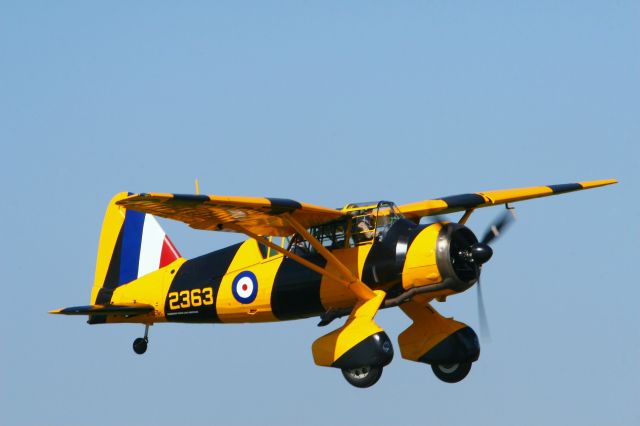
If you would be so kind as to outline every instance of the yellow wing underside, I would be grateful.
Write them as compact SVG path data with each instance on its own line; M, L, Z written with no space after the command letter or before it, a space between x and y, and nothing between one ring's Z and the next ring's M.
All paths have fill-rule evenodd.
M281 198L235 197L207 195L189 195L149 193L133 195L116 203L126 208L147 213L166 218L181 221L196 229L238 232L233 225L238 224L258 235L279 236L288 236L297 232L283 216L286 212L304 227L308 228L340 218L344 214L337 210Z

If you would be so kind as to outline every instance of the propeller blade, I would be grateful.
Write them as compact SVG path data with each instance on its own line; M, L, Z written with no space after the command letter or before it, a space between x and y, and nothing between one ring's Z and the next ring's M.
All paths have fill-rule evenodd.
M483 340L488 341L491 339L490 333L489 326L485 308L482 292L480 278L478 278L478 282L476 286L477 290L477 298L478 310L480 329L480 334Z
M502 234L515 219L515 211L509 207L489 228L479 243L473 247L471 253L475 255L474 259L476 266L478 281L476 285L477 291L477 298L480 333L483 340L489 341L491 337L489 327L482 291L480 275L480 265L485 262L491 257L492 251L488 244Z
M496 238L505 231L508 226L515 220L515 213L513 209L507 209L489 228L486 232L481 240L482 244L488 244Z

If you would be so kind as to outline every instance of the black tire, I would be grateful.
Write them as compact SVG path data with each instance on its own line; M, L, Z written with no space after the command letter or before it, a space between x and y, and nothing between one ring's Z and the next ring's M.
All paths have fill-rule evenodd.
M145 353L147 349L147 345L148 345L147 339L143 338L136 338L133 343L133 349L135 353L141 355Z
M382 366L364 366L353 369L342 369L342 373L349 384L359 388L366 388L375 384L380 378L382 374L383 368Z
M448 364L432 364L431 367L435 375L441 380L447 383L456 383L462 380L467 376L470 371L472 363L470 362L460 362L462 363Z

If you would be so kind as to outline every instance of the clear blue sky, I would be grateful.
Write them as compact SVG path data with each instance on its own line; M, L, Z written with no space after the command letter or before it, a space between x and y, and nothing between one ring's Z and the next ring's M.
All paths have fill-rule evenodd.
M634 1L424 2L15 2L0 4L0 140L2 147L2 289L0 371L0 425L221 424L323 425L348 424L640 425L640 353L638 261L640 98L640 4ZM496 255L484 269L483 286L493 334L467 379L455 386L438 382L428 367L396 357L376 386L365 391L350 387L337 370L315 367L309 350L313 340L329 330L316 328L316 320L256 325L154 325L149 350L142 358L131 351L131 341L142 333L142 326L88 326L82 319L46 315L49 309L88 303L102 214L110 196L119 191L191 192L196 175L205 193L286 197L333 207L354 201L388 199L401 203L463 192L616 177L618 186L516 204L520 221L495 246ZM239 240L237 235L195 232L182 224L162 222L183 255L192 257ZM474 289L435 307L477 328ZM399 310L388 310L376 318L394 339L410 323ZM500 208L475 213L468 225L481 234Z

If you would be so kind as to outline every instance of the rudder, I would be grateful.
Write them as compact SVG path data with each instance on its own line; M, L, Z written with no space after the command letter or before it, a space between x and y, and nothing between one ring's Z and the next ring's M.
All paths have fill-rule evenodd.
M181 257L179 253L157 221L152 215L125 209L115 203L131 195L125 191L114 195L107 207L101 231L97 257L95 274L91 297L91 305L105 305L110 303L113 291L118 287L165 266Z

